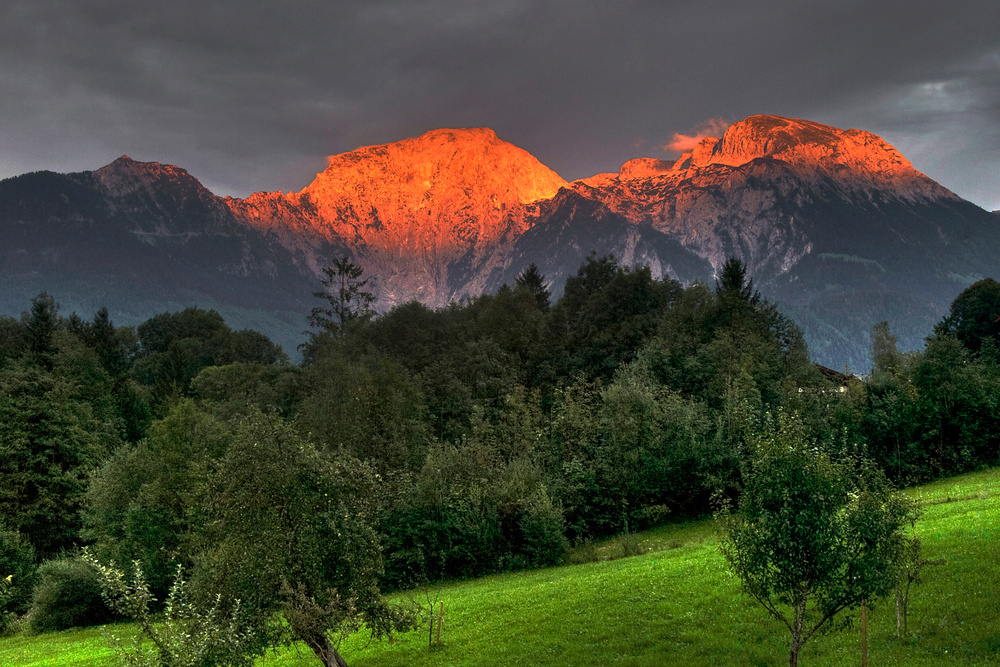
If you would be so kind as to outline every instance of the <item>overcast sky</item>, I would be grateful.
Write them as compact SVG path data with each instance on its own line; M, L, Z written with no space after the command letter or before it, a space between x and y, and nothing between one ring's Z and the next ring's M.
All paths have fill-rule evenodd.
M761 112L874 131L899 149L919 169L965 198L989 209L1000 209L1000 1L996 0L689 0L484 0L370 0L351 2L340 0L5 0L0 7L0 178L43 169L66 172L97 169L120 155L183 166L216 194L239 196L262 190L301 190L325 167L325 157L364 145L390 142L441 127L488 126L570 180L616 169L624 160L641 156L673 158L675 140Z

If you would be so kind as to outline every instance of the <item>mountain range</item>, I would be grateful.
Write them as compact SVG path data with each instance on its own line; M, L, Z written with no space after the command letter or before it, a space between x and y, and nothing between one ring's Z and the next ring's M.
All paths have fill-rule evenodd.
M624 163L619 171L568 182L524 150L506 142L489 129L441 129L395 143L365 147L330 157L326 169L300 192L260 192L243 199L216 197L183 168L122 157L95 171L64 174L37 172L0 181L0 312L18 314L43 289L56 297L63 309L88 314L106 305L117 324L134 324L160 312L196 305L220 311L232 327L260 329L291 351L302 339L322 269L345 255L364 268L380 311L415 299L435 308L510 284L529 263L537 264L555 295L590 253L614 255L622 264L649 265L654 275L713 284L716 269L732 254L744 260L756 287L802 327L814 360L833 368L867 369L870 327L885 318L904 349L916 349L962 289L981 277L1000 276L1000 216L977 207L917 171L897 150L872 133L775 116L751 116L730 126L721 137L705 139L675 161L641 158Z

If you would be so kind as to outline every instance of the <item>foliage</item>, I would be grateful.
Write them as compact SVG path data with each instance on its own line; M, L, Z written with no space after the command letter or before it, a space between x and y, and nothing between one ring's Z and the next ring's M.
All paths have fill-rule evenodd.
M857 423L860 433L868 442L873 458L896 481L907 483L936 478L944 474L971 470L984 464L994 464L1000 460L1000 369L992 352L993 341L986 341L978 354L973 354L955 337L940 330L928 338L924 352L904 356L895 354L892 346L883 342L884 353L880 355L866 386L864 400ZM877 326L872 345L886 340L887 331L880 332Z
M10 627L16 617L25 613L28 609L36 577L35 554L34 548L19 532L8 529L0 520L0 635L4 634Z
M895 588L896 637L903 637L907 636L911 586L923 583L924 568L931 565L940 565L944 563L944 559L928 559L924 554L922 541L919 537L910 533L905 541Z
M871 375L885 377L899 376L905 369L906 358L898 350L896 337L890 332L888 323L884 320L874 326L871 333L873 366Z
M567 279L563 296L553 308L548 331L550 364L567 377L581 372L590 377L610 378L619 366L630 361L647 340L655 333L663 311L682 291L680 284L668 278L661 281L653 279L649 267L634 269L621 265L611 256L598 259L591 254L575 276Z
M728 256L719 271L719 275L716 284L716 292L723 300L732 299L734 305L744 303L750 306L756 306L761 300L760 294L753 287L753 280L747 278L747 265L737 257Z
M204 369L191 381L191 395L198 400L204 409L209 409L221 419L228 419L245 413L254 406L262 411L276 411L286 419L292 418L298 410L302 396L303 368L288 364L269 364L236 362L230 364L211 366Z
M742 588L790 631L790 665L796 665L799 651L809 638L841 612L875 600L893 591L905 546L903 528L914 519L912 504L890 491L882 473L868 463L844 452L833 453L804 439L801 424L794 416L782 413L766 422L763 431L752 439L738 513L721 512L720 523L723 531L721 550L729 566L740 579Z
M225 574L220 506L231 488L222 482L238 434L245 439L247 422L262 419L312 452L301 461L283 454L287 468L268 475L274 507L312 507L311 493L328 482L280 482L297 469L306 481L337 460L379 481L365 491L361 521L378 535L374 584L395 587L445 578L542 566L563 560L567 546L706 513L714 493L735 502L740 492L743 456L762 438L765 413L796 412L803 442L867 442L867 455L897 483L912 483L1000 462L1000 351L989 335L975 351L943 324L919 353L900 354L887 325L872 330L874 372L863 380L839 376L810 364L800 331L772 305L758 296L744 263L731 257L721 268L715 288L654 278L648 269L622 266L613 257L589 257L558 299L547 293L544 276L529 266L512 286L435 309L411 302L381 315L368 313L313 336L301 365L291 365L263 335L232 331L217 313L196 308L156 316L135 329L114 326L104 309L89 319L60 316L54 298L41 293L20 320L0 317L0 478L0 518L44 560L88 541L100 559L126 571L138 559L155 599L165 598L178 563L193 573L192 589L205 605L214 588L245 579L225 600L257 595L250 573ZM261 547L275 538L252 529L249 549L275 576L256 610L299 610L325 627L348 614L343 630L362 617L362 605L350 595L326 594L324 586L282 575L301 566ZM271 522L311 540L335 528L287 524L287 516ZM822 446L834 463L842 463L841 450ZM241 478L249 490L259 483L248 473Z
M93 555L85 554L83 560L97 572L105 602L117 612L134 622L138 630L132 641L127 644L119 637L113 637L114 647L125 665L132 667L209 667L218 665L251 666L255 657L263 653L264 646L258 637L247 631L242 608L237 600L227 615L223 614L221 601L218 597L205 609L190 600L182 569L179 565L165 602L162 618L153 615L154 598L138 561L134 562L131 580L117 567L103 565Z
M30 312L22 315L22 324L24 329L28 352L34 362L47 369L51 369L51 356L55 350L55 334L59 325L58 305L52 296L43 291L33 299Z
M95 556L123 570L136 561L143 563L144 577L156 598L165 597L178 564L190 565L188 545L197 519L197 505L215 461L225 453L232 437L225 425L199 409L188 399L175 404L166 416L152 425L148 438L137 445L121 449L106 461L92 476L87 494L84 535L90 542Z
M527 291L534 299L536 304L541 311L547 311L550 306L550 302L551 294L547 288L545 278L541 273L535 263L531 262L528 267L517 276L515 283L515 287Z
M379 471L418 469L422 463L428 440L426 411L423 395L408 372L385 356L365 356L349 359L321 351L306 370L302 379L307 388L297 413L297 425L316 440L321 449L332 452L343 451L369 463Z
M978 353L986 341L991 341L995 344L1000 343L1000 284L992 278L986 278L971 285L956 297L951 305L949 313L936 327L935 332L953 336L959 340L965 348L974 353Z
M369 279L362 280L363 268L351 262L346 256L337 259L332 267L323 268L324 277L320 280L325 290L316 292L313 295L328 302L328 307L314 307L309 316L309 323L321 331L334 332L342 332L351 321L370 316L373 312L374 295L365 289Z
M468 577L503 570L550 565L560 561L567 547L562 512L552 501L543 484L539 470L521 452L507 459L488 443L497 433L487 424L477 426L477 434L461 447L445 445L432 448L409 493L381 521L388 564L387 580L395 587L406 587L450 577Z
M645 528L667 513L696 514L705 506L712 491L712 479L729 476L724 467L734 464L709 436L710 423L704 407L657 383L653 376L648 358L641 355L639 359L619 369L614 382L601 392L601 447L596 456L603 484L602 495L619 495L628 520L620 529Z
M12 588L11 580L5 578L0 581L0 636L8 634L14 626L17 616L15 612L7 610L11 605L13 595L10 589Z
M113 442L113 433L82 394L81 386L62 374L47 371L25 360L0 371L0 478L0 514L10 527L22 533L36 549L39 558L49 558L77 542L88 470L96 462L107 445Z
M103 624L114 618L114 614L102 598L100 582L95 571L79 557L45 561L38 569L36 585L34 589L29 616L29 628L35 632L45 632L66 629L72 627Z
M137 328L139 348L132 373L141 384L151 389L154 404L163 410L168 400L188 396L192 381L202 369L217 365L244 363L269 365L286 362L287 358L279 347L257 332L247 331L233 332L216 311L192 307L176 313L164 313L149 319Z
M371 642L360 632L342 646L353 667L402 667L412 665L472 667L512 664L550 666L615 662L622 664L691 667L777 665L787 651L787 629L776 623L762 622L759 605L740 593L737 580L727 573L711 522L700 520L668 524L636 535L646 552L639 557L621 558L620 537L592 542L599 557L583 565L549 568L508 576L446 582L428 588L428 598L444 601L444 644L431 654L426 631L405 634L394 643ZM996 601L1000 595L1000 568L995 567L1000 509L1000 468L994 468L905 491L926 508L919 522L925 557L944 561L932 570L911 602L909 638L896 639L893 598L871 604L868 611L871 664L923 667L995 665L1000 651L996 638ZM104 635L128 632L129 626L0 638L0 664L28 667L101 667L113 663L114 655ZM801 661L819 667L859 664L857 627L853 631L814 635L803 652ZM302 645L270 653L261 663L272 667L303 667L314 659ZM423 603L424 590L413 593Z
M282 420L253 411L235 424L233 440L210 480L205 502L206 523L199 535L195 586L206 596L221 595L223 600L240 600L255 623L251 631L267 634L275 613L283 609L291 636L306 643L326 665L342 664L337 648L343 637L364 624L374 637L387 637L410 626L407 611L389 604L378 590L378 579L382 572L381 550L371 523L377 480L368 467L348 456L326 457Z

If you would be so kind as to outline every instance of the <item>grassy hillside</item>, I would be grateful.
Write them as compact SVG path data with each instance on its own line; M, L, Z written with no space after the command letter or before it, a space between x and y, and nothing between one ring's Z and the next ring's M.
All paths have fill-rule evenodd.
M637 536L645 554L445 585L412 594L417 602L445 603L441 646L429 651L427 629L404 636L395 645L371 644L354 637L342 650L352 667L409 665L488 666L503 664L544 665L606 664L615 665L787 665L787 631L739 591L738 582L726 571L709 520L659 528ZM869 613L869 653L871 665L995 665L1000 657L1000 469L993 469L909 490L926 508L917 528L928 557L945 561L926 570L925 583L912 590L908 638L896 639L894 610L890 600L878 604ZM86 667L114 664L100 629L0 639L0 665ZM812 638L801 654L802 665L840 665L860 663L859 634L855 628ZM573 559L612 558L634 550L634 541L619 539L573 553ZM318 665L307 651L289 650L261 661L267 667Z

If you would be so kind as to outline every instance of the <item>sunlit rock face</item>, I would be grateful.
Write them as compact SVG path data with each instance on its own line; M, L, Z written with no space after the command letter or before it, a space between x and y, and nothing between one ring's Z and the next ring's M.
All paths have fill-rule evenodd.
M860 188L877 187L891 189L900 195L909 197L948 196L949 192L914 169L910 162L881 138L869 132L854 129L844 130L805 120L756 115L733 124L720 139L705 139L692 156L691 169L715 164L738 167L760 158L780 160L804 174L823 175L840 179L845 185Z
M260 193L243 200L226 200L234 216L273 237L316 274L343 253L365 268L382 310L414 298L434 306L510 284L531 261L550 279L555 294L590 252L613 254L623 263L649 265L654 275L711 282L716 269L732 254L745 260L757 286L797 316L820 359L840 368L844 358L863 368L870 325L888 318L905 346L916 346L957 293L975 277L986 275L998 265L988 243L969 240L997 237L996 219L919 173L897 150L872 133L775 116L751 116L730 126L721 137L705 138L675 161L646 157L627 161L617 173L600 174L568 184L526 152L503 141L488 129L436 130L414 139L363 148L329 158L329 166L300 193Z
M713 273L731 254L742 258L764 295L779 301L803 328L814 356L827 365L865 370L868 363L868 333L874 323L887 318L904 348L916 349L955 296L976 277L1000 272L1000 261L991 249L1000 246L1000 228L995 217L958 197L913 168L897 150L872 133L773 116L753 116L732 125L721 137L704 139L672 163L646 157L626 162L618 172L578 180L540 208L539 218L514 246L509 268L494 278L488 288L513 279L516 269L531 259L559 285L572 271L563 258L579 259L585 246L650 265L656 273L686 279L694 277L711 282ZM708 262L707 272L699 268L698 259Z
M920 173L895 149L874 134L857 130L843 130L813 122L772 116L752 116L733 124L721 138L706 138L673 163L649 158L632 160L624 164L617 176L607 174L574 182L571 187L582 196L598 201L635 224L646 224L673 237L717 268L731 253L745 258L753 272L766 279L786 273L813 248L817 228L804 213L812 206L823 206L833 200L853 206L885 201L911 206L934 201L960 201L954 194Z
M650 158L637 158L628 161L622 165L617 176L621 181L653 177L662 175L671 171L675 163L673 161Z
M242 201L229 201L234 212L256 226L272 230L289 244L312 256L316 266L329 263L329 258L318 255L324 243L343 242L375 281L380 303L386 307L415 298L435 306L483 290L482 280L472 276L472 270L484 275L503 255L503 249L526 230L537 213L537 201L551 198L566 182L525 151L499 139L491 129L437 129L419 137L390 144L366 147L329 158L328 167L305 189L292 195L259 194Z
M670 237L672 241L718 268L729 254L743 257L760 281L777 280L815 249L828 230L818 229L807 210L831 204L875 206L881 200L911 206L932 200L958 200L951 193L915 170L899 152L871 133L774 116L753 116L731 125L721 138L706 138L676 161L640 157L624 163L618 173L601 174L569 184L525 151L499 139L491 129L444 129L390 144L365 147L330 157L328 166L308 187L297 193L258 193L244 200L226 200L234 216L275 237L318 275L336 253L351 255L371 275L380 306L385 308L414 298L435 306L496 287L515 276L531 253L527 243L541 243L537 232L522 240L525 231L558 218L564 225L571 210L587 210L587 223L597 218L637 224ZM602 209L551 204L560 188L566 188ZM635 255L655 266L690 265L689 259L649 256L649 251ZM634 254L635 232L631 241L619 240L596 251ZM849 220L837 234L851 233ZM541 252L554 257L559 251L549 248ZM582 236L575 243L597 242Z

